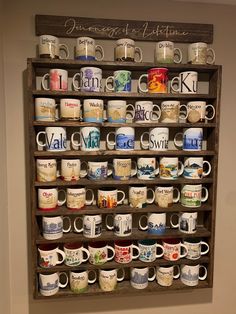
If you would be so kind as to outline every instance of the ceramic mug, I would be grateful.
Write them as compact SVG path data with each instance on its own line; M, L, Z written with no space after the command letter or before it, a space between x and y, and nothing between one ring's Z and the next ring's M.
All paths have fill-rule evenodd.
M156 274L157 282L160 286L164 286L168 287L172 285L173 283L173 279L178 279L180 276L180 269L178 265L174 265L172 266L158 266L156 269Z
M183 105L180 105L180 101L170 100L166 100L168 101L163 101L161 104L161 113L160 122L165 123L178 123L179 121L180 111L183 112L183 117L181 118L186 119L188 115L188 113L187 106L182 104ZM184 110L184 111L182 110L183 108Z
M39 274L39 290L41 295L46 296L51 296L57 294L59 290L59 288L64 288L67 286L68 282L68 277L66 273L64 272L54 272L56 273L46 274ZM66 279L65 283L61 283L61 278L63 275Z
M63 98L60 101L60 119L65 120L78 120L82 117L80 117L80 113L81 107L80 100L77 99Z
M171 63L181 63L182 61L182 51L178 48L174 47L174 43L170 41L160 41L156 43L155 50L155 61L158 63L166 63L164 64Z
M207 254L209 251L209 244L204 241L199 240L201 239L191 238L186 238L188 239L184 239L184 245L186 245L188 249L188 253L186 257L187 259L194 260L198 259L203 255ZM203 247L205 247L205 250L202 250Z
M107 135L106 140L108 145L115 147L116 150L134 150L135 136L135 129L132 127L119 127L121 128L117 128L115 132L109 132ZM115 136L115 140L114 141L110 141L110 136L113 135Z
M75 58L77 60L87 61L91 61L95 60L98 61L102 61L104 57L104 51L102 47L103 46L97 45L96 46L95 41L93 38L87 37L78 37L76 41L76 45ZM95 56L97 51L100 55L100 57Z
M74 225L76 232L80 233L83 232L83 236L87 238L96 238L100 236L101 236L102 230L102 215L100 214L94 215L83 215L83 217L77 215ZM77 228L75 224L77 221L81 221L82 222L82 226L80 229L79 227Z
M162 242L162 244L164 248L164 253L163 258L166 260L172 261L176 261L180 259L181 258L186 257L186 256L188 252L187 246L183 245L179 239L164 239ZM183 254L181 254L181 249L183 249Z
M207 48L207 44L203 42L195 42L197 43L193 43L188 46L188 63L195 64L214 64L215 60L215 53L214 49L210 48Z
M81 151L99 151L100 149L100 128L96 127L81 127L79 132L76 132L72 133L71 137L71 141L74 147L80 147ZM80 137L80 141L75 141L75 136L78 134Z
M69 57L69 50L67 46L67 45L59 43L59 39L57 37L50 35L43 35L39 36L39 56L42 58L56 58L63 59L63 58L60 54L60 50L62 50L65 52L65 56L64 59L68 59Z
M195 94L197 93L198 85L198 73L194 71L185 71L180 73L179 72L179 76L175 77L171 80L171 90L175 92L189 94ZM176 86L177 84L177 88Z
M180 192L178 189L178 188L171 186L157 186L155 189L155 204L159 206L160 207L167 208L172 206L173 204L178 202L180 198ZM176 195L176 197L174 197L174 192Z
M190 286L197 286L200 279L201 280L205 280L207 276L207 270L205 266L201 265L197 264L199 265L181 265L181 272L180 279L183 284ZM204 273L201 277L199 274L200 269L201 269L203 269Z
M66 130L64 127L47 127L46 126L45 131L41 131L37 133L36 140L37 145L44 148L45 147L47 151L55 152L66 151L67 147ZM45 143L41 144L43 143L39 140L40 134L44 135L45 139Z
M97 204L99 208L113 208L120 204L122 204L125 198L125 193L122 191L115 188L109 187L105 187L107 188L99 188L98 191L98 200ZM122 197L119 201L118 198L118 194L122 194Z
M180 232L191 234L196 233L197 229L197 219L198 213L196 212L184 212L180 213L175 213L171 215L170 220L171 227L176 228L178 228ZM174 223L173 220L173 219L176 215L178 218L178 223Z
M183 173L184 169L183 163L177 158L179 157L161 157L160 160L159 171L160 177L161 179L174 180L178 178Z
M114 258L115 254L115 251L113 247L108 245L104 242L90 242L88 246L89 254L90 252L89 262L94 265L102 265L108 261L110 261ZM111 252L111 254L108 253Z
M106 292L115 290L117 286L117 282L119 282L123 281L125 277L125 273L124 269L107 269L105 270L99 269L99 285L102 291L106 291ZM122 273L120 277L118 276L118 272L121 271Z
M150 281L154 281L156 277L155 268L153 267L142 267L136 268L138 267L132 267L130 271L130 282L132 287L136 289L146 289L144 288L148 287L148 282ZM152 276L151 273L151 272L153 272Z
M90 271L84 270L72 270L74 271L70 271L70 289L75 293L82 293L86 291L88 287L88 284L91 284L95 282L97 278L97 276L95 270L88 270ZM89 279L90 274L93 274L94 279Z
M85 99L83 103L83 118L84 122L89 122L102 123L103 121L103 113L104 107L103 100L101 99Z
M156 157L139 157L137 160L137 178L141 180L151 180L155 179L159 172L159 167L157 167Z
M203 160L203 157L186 157L184 161L184 166L183 177L187 178L188 179L201 179L209 175L211 171L211 164L207 161ZM203 169L204 165L206 165L208 169L205 172Z
M189 122L193 123L202 122L206 120L212 120L215 116L215 110L214 106L210 104L206 104L206 101L191 101L187 103L187 111L188 113L187 118ZM210 108L211 115L209 117L208 113L208 109Z
M113 230L115 235L121 237L123 237L131 235L132 231L132 214L128 214L121 214L107 215L105 220L106 228L109 230ZM112 224L110 225L109 223L109 219L112 220Z
M68 266L72 267L80 265L80 264L85 262L89 259L90 255L89 251L85 248L83 247L82 243L76 242L70 242L72 243L68 243L64 244L65 263ZM85 254L85 259L84 257Z
M59 249L57 244L42 244L38 246L39 260L39 266L43 268L50 268L55 266L64 262L65 258L65 253L61 250ZM60 260L59 258L60 255Z
M166 68L152 68L147 71L149 73L147 74L143 74L139 77L138 84L139 91L143 92L144 93L167 93L168 85L168 69ZM147 88L145 89L142 88L141 83L143 78L147 78Z
M133 260L138 258L140 254L140 250L139 247L133 244L132 245L132 241L125 240L121 240L119 241L115 241L115 262L119 263L124 264L131 262ZM136 256L133 251L136 250L137 252Z
M108 169L108 162L106 161L88 161L87 164L87 168L88 178L91 180L103 180L107 179L108 176L112 175L112 169Z
M158 258L162 257L164 254L164 247L156 242L155 240L149 239L145 239L143 240L139 240L138 242L138 246L140 250L139 260L143 262L153 262ZM161 249L161 253L157 254L157 249Z
M65 204L66 200L66 194L64 190L58 190L58 188L39 188L38 191L38 208L42 210L54 210L58 207L56 206L61 206ZM61 195L63 194L63 198L58 196Z
M197 184L199 185L183 185L181 189L181 198L180 200L182 205L186 207L200 207L202 202L206 202L209 194L207 188L202 186L202 184ZM206 192L205 193L205 196L202 196L202 191Z
M101 92L102 90L102 69L95 67L82 67L79 72L74 75L72 79L72 84L75 91L88 92ZM76 83L77 79L79 82L79 84Z
M153 101L147 101L143 100L145 101L136 101L135 104L135 116L134 118L136 123L149 123L158 121L161 115L160 107L152 102ZM157 109L156 111L154 110Z
M67 91L68 89L68 71L63 69L50 69L49 73L46 73L42 78L42 79L41 83L44 90L57 91ZM46 82L47 79L49 79L49 87L47 87Z
M36 162L36 169L37 175L36 173L37 181L40 182L51 182L56 181L57 177L57 164L56 159L37 159Z
M81 170L81 166L84 162L81 163L80 159L66 159L62 158L60 162L61 166L61 171L60 176L62 180L67 181L77 181L81 178L83 178L87 175L87 171L85 170Z
M115 123L125 123L130 121L134 119L134 106L131 104L126 104L128 103L124 100L109 100L107 103L107 118L108 122ZM130 106L131 110L127 110Z
M140 62L142 62L142 52L141 48L135 46L135 44L134 40L127 38L123 38L116 41L115 54L115 60L118 61ZM139 56L135 59L135 55Z
M113 178L116 180L128 180L132 177L136 175L137 171L137 165L135 161L131 160L131 158L114 158L113 161Z
M73 187L69 188L67 188L66 199L66 204L68 209L74 210L78 210L82 209L85 205L92 205L94 200L94 194L93 190L85 188L84 186L78 186L74 188ZM87 199L87 195L90 193L91 196L90 199Z
M59 239L63 237L63 233L68 233L71 229L71 225L70 218L66 216L62 217L63 216L48 217L43 216L42 219L42 229L43 237L47 240L54 240ZM66 228L63 227L64 223L65 220L69 221L69 226Z
M161 235L159 234L164 234L166 229L166 213L149 213L146 215L142 215L139 220L139 228L142 230L147 230L149 234L156 234ZM145 219L146 221L146 223L143 227L142 222Z
M56 113L56 103L55 99L49 98L45 98L39 97L41 98L35 98L35 120L38 121L44 121L53 122L57 120Z
M181 148L186 151L200 151L202 150L203 140L203 128L188 128L183 130L183 133L177 133L174 138L174 144L179 148ZM177 138L180 137L180 139Z
M143 208L147 206L147 204L151 204L154 202L155 196L153 189L149 188L146 187L148 186L140 185L136 185L132 186L129 186L129 203L131 207L136 208ZM153 195L149 198L148 199L148 194L149 192Z
M114 71L114 75L107 78L105 84L106 88L108 91L123 92L131 92L131 82L132 84L131 76L131 72L127 70L116 70L118 71ZM108 81L111 81L113 86L111 87L109 87L110 82Z
M155 127L157 128L150 129L150 131L149 132L145 132L142 134L140 139L142 147L146 149L147 148L149 148L149 150L158 151L164 151L168 150L169 133L169 129L168 128L160 127ZM144 139L143 139L145 135L148 135L148 142L144 141Z

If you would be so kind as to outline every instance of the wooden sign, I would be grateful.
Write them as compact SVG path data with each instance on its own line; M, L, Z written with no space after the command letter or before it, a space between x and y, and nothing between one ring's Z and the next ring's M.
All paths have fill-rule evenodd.
M175 42L181 42L186 43L198 42L213 43L213 24L176 23L168 22L146 21L124 20L106 19L102 19L79 17L58 16L48 15L36 15L35 19L36 25L36 35L41 35L45 34L52 35L59 37L77 37L88 36L93 38L106 39L130 38L137 41L154 41L167 40Z

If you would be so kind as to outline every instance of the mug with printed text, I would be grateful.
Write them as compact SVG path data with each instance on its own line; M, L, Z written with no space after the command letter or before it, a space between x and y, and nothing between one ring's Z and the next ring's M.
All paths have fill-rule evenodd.
M70 284L70 289L75 293L81 293L85 292L88 288L88 284L96 283L94 282L97 280L97 276L95 270L72 270L74 271L70 271L70 280L69 278ZM89 279L90 275L91 274L93 275L93 279Z
M168 149L169 134L169 130L168 128L160 127L155 127L157 128L150 129L150 131L149 132L145 132L141 135L140 139L142 147L145 149L149 148L149 150L158 151L167 151ZM144 141L143 137L147 135L148 137L148 141Z
M174 138L174 143L178 148L182 148L185 151L200 151L202 150L203 142L203 128L186 128L188 129L184 129L183 132L177 133Z
M205 266L201 265L197 264L199 265L181 265L181 272L180 279L182 283L188 286L197 286L200 279L201 280L205 280L207 276L207 269ZM201 269L202 269L204 273L205 274L201 275L199 273Z
M209 246L206 242L196 238L186 238L188 239L184 239L184 245L186 245L188 249L188 253L186 257L187 259L194 260L198 259L203 255L207 254L209 251ZM205 250L203 249L204 250L201 249L205 247Z
M187 103L187 110L188 114L187 116L187 120L192 123L202 122L206 120L212 120L215 116L215 110L214 106L210 104L206 104L206 101L191 101ZM209 114L208 110L210 111L210 116Z
M135 46L135 44L134 40L127 38L123 38L116 41L115 54L115 60L118 61L140 62L142 62L142 52L141 48ZM134 59L136 54L138 58Z
M59 288L64 288L67 286L68 282L68 277L66 273L64 272L54 272L56 273L44 274L40 273L39 276L39 290L42 296L51 296L57 294L59 290ZM63 275L66 279L64 283L61 282L61 278Z
M183 212L179 213L175 213L171 215L170 220L171 227L176 228L178 228L180 232L191 234L196 233L197 229L197 221L198 213L196 212ZM173 222L173 219L176 215L178 219L178 222L176 223Z
M151 204L154 202L155 196L154 190L151 188L147 188L147 186L141 185L136 185L132 186L129 186L129 203L131 207L136 208L144 208L148 205L146 204ZM148 193L152 194L150 198L148 198Z
M66 130L66 128L62 127L47 127L46 126L45 131L41 131L37 133L36 139L37 145L44 148L45 147L47 151L53 152L57 152L66 151L67 147ZM40 134L44 135L45 139L45 143L43 143L39 140Z
M59 239L63 237L63 233L68 233L71 229L71 221L69 217L67 216L57 216L51 217L43 216L42 219L42 231L43 237L47 240L54 240ZM69 226L68 227L64 227L64 222L67 221L68 221Z
M209 196L208 189L200 184L197 185L195 184L190 185L186 184L188 185L183 185L181 189L181 197L180 201L183 206L188 207L200 207L202 202L206 202ZM202 191L206 192L205 193L205 196L202 196Z
M106 218L106 226L108 230L113 230L115 235L117 236L124 237L132 234L132 214L127 213L129 214L127 214L121 214L107 215ZM112 224L110 226L109 221L110 220L112 220Z
M39 266L43 268L50 268L55 266L64 262L65 258L65 253L61 250L59 249L57 244L42 244L38 246L39 260ZM60 260L59 258L60 255Z
M117 283L123 281L125 277L125 273L124 269L120 268L122 269L104 269L106 270L99 269L99 285L101 289L101 290L106 292L115 290L117 286ZM118 273L118 272L122 272L121 276L119 278Z
M187 247L183 244L181 243L180 239L164 239L162 242L162 244L164 248L164 253L163 258L166 260L172 261L176 261L180 259L181 258L186 257L188 251ZM183 253L181 252L183 249Z
M89 259L90 255L89 251L85 248L83 247L82 243L76 242L70 242L72 243L68 243L64 244L65 263L68 266L72 267L80 265L80 264L85 262Z
M142 230L147 230L149 234L156 234L161 235L159 234L164 234L166 229L166 213L149 213L146 215L142 215L139 220L139 228ZM142 222L145 218L146 222L144 226L143 227Z
M67 91L68 89L68 71L63 69L50 69L49 73L46 73L42 78L42 86L44 90L51 91ZM47 88L46 81L47 80L49 80L49 85Z
M213 48L208 48L206 43L202 42L195 42L197 43L193 43L188 46L188 63L195 64L214 64L215 60L215 52Z
M80 147L81 151L99 151L100 149L100 128L96 127L81 127L79 132L76 132L72 133L71 137L71 141L74 147ZM79 135L80 140L78 141L75 140L75 136L78 135Z
M102 47L103 46L97 45L96 46L95 41L93 38L87 37L78 37L76 41L76 45L75 58L77 60L88 61L92 61L94 60L99 61L103 60L104 56L104 51ZM97 57L96 54L97 52L100 56L101 57Z
M113 147L115 147L116 150L134 150L135 138L135 129L132 127L119 127L121 128L116 128L115 132L110 132L108 133L106 138L107 144ZM113 141L110 140L111 135L115 136L115 140Z
M136 123L147 123L154 122L158 121L161 115L160 107L152 102L153 101L136 101L135 104L135 116L134 118Z
M151 239L145 239L143 240L139 240L138 242L138 246L140 250L139 260L143 262L153 262L158 258L162 257L164 254L164 247L156 242L155 240ZM161 251L159 254L157 251L157 250Z
M35 117L36 121L46 121L53 122L57 120L56 113L56 104L55 99L49 98L43 98L39 97L41 98L35 98Z
M136 175L137 171L137 165L135 161L131 160L131 158L114 158L113 161L113 178L116 180L128 180L132 177Z
M110 261L114 258L115 254L115 251L113 247L109 245L108 245L104 242L90 242L88 246L89 254L90 252L89 262L94 265L102 265L108 261ZM111 251L111 255L110 253Z
M59 39L57 37L50 35L43 35L39 36L39 56L42 58L53 58L51 59L58 58L63 59L63 55L60 54L60 51L63 50L65 54L64 59L68 59L69 57L69 50L67 45L59 43Z
M103 121L103 113L104 107L103 100L101 99L85 99L83 103L83 119L85 122L89 122L102 123Z
M175 47L174 48L174 43L170 41L160 41L156 43L155 50L155 62L160 63L181 63L182 59L182 53L180 49Z
M179 73L179 76L175 77L171 80L171 89L173 92L189 94L196 94L198 89L198 73L194 71L187 71Z
M117 206L118 205L122 204L125 198L125 193L122 191L112 187L107 187L103 188L99 188L98 191L98 199L97 204L99 208L113 208ZM120 200L118 200L118 194L121 194L122 196Z
M166 100L168 101L163 101L161 104L161 113L160 122L165 123L178 123L179 121L180 111L183 112L183 119L186 119L187 115L187 106L182 104L183 105L180 105L180 101L170 100ZM184 107L184 111L182 110Z
M80 100L77 99L63 98L60 101L60 118L63 120L78 120L81 118L80 113L81 103L80 105Z
M162 157L160 158L159 169L160 179L174 180L178 178L183 173L184 169L183 163L177 158L179 157Z
M133 244L132 241L125 240L121 240L119 241L115 241L115 261L118 263L124 264L129 263L133 260L138 258L140 254L140 250L139 247ZM134 254L134 250L138 251L137 252L137 254Z
M91 180L103 180L107 179L108 176L112 175L112 169L108 169L108 162L106 161L88 161L87 164L87 168L88 178Z
M125 123L133 120L134 118L134 106L131 104L127 104L126 100L109 100L107 103L107 111L106 109L107 118L108 122L115 123ZM130 106L131 110L127 110Z
M39 188L38 191L38 205L39 209L44 210L53 210L57 208L57 206L62 206L66 201L66 194L64 190L59 190L56 188ZM58 196L61 195L63 194L63 198Z
M152 68L147 71L149 73L147 74L142 74L139 79L138 81L138 85L139 91L143 92L144 93L167 93L168 87L168 69L166 68ZM141 83L143 78L147 78L147 88L145 89L142 88Z
M95 67L82 67L79 72L74 75L72 79L72 84L75 91L88 92L101 92L102 90L102 69Z
M37 180L39 182L51 182L56 181L57 177L57 164L56 159L37 159L36 162Z
M69 188L67 188L66 198L66 202L67 208L71 209L76 210L82 209L85 205L92 205L92 204L94 200L94 194L93 190L85 188L84 186L78 186L74 188L73 187ZM89 194L89 192L91 196L90 199L87 199L87 194Z
M172 266L157 266L156 271L156 276L157 282L160 286L164 286L168 287L172 285L173 283L173 279L178 279L180 275L180 269L178 265L174 265Z
M155 268L153 267L132 267L130 271L130 282L132 287L136 289L145 289L147 286L148 288L148 282L150 281L154 281L156 277Z
M155 204L161 207L166 208L171 207L173 204L178 202L180 198L180 192L178 189L178 188L171 186L157 186L155 190ZM174 198L174 194L175 192L176 196Z
M83 215L83 217L79 216L77 216L74 224L74 229L75 227L76 232L80 233L83 232L83 236L87 238L96 238L100 236L101 236L102 230L102 215L100 214L92 215ZM82 222L82 227L80 228L75 225L78 221Z
M83 162L81 163L80 159L61 159L61 171L60 176L62 180L67 181L76 181L86 176L87 175L87 171L85 170L81 170L81 164L85 163Z
M139 157L137 160L137 178L141 180L151 180L155 179L159 172L159 167L157 166L157 162L155 157Z

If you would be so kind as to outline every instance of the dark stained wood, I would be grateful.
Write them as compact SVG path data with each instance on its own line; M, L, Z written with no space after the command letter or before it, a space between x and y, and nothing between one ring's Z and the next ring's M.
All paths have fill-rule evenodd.
M153 41L168 40L176 42L192 43L193 42L199 42L213 43L213 24L181 23L166 22L150 21L126 20L79 17L67 16L41 15L36 15L35 17L36 35L50 34L59 37L72 37L89 36L93 38L106 39L116 39L128 37L137 41Z

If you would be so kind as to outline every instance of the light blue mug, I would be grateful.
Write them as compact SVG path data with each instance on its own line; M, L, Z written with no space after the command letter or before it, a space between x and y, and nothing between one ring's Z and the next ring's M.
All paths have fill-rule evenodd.
M119 127L121 128L117 128L115 132L108 132L106 140L108 145L114 147L115 147L116 150L134 150L135 136L135 132L133 127ZM110 141L110 137L112 134L115 135L115 141Z
M139 228L142 230L147 230L149 234L156 234L158 235L163 234L165 233L166 225L166 213L148 213L148 215L142 215L139 220ZM142 225L142 222L144 219L148 221L147 222L145 226Z
M203 140L203 128L186 128L188 129L184 129L183 133L177 133L174 138L174 143L176 146L181 148L186 151L200 151L202 150ZM180 137L181 139L179 140L176 138Z

